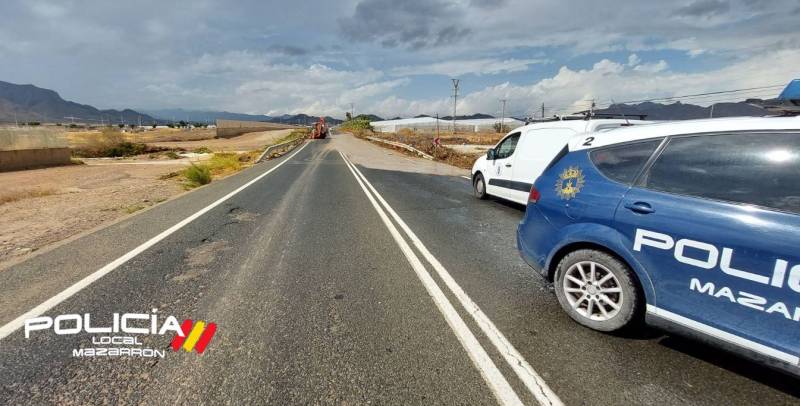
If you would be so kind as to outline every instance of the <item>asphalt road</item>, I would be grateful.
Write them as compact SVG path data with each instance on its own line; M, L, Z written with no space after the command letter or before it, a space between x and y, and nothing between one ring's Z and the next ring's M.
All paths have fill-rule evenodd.
M387 151L337 134L333 139L310 142L301 149L278 160L267 162L39 255L0 273L0 326L0 370L0 404L88 403L377 404L539 404L795 404L800 393L799 381L699 343L649 330L623 337L596 333L575 324L562 312L549 288L519 259L513 233L525 207L472 198L469 181L458 176L414 172L415 161L395 155L387 157L409 167L390 170L361 165L353 156L384 156ZM113 313L158 314L158 327L167 316L216 323L217 331L203 354L169 348L174 334L56 334L53 329L31 332L27 339L22 328L10 331L15 319L50 299L52 305L27 315L91 314L92 326L110 326ZM73 349L97 347L153 348L165 352L165 357L74 357ZM136 336L139 345L93 345L94 336ZM103 268L108 271L88 285L81 280ZM179 228L172 227L201 210L205 211ZM121 257L128 261L106 266Z

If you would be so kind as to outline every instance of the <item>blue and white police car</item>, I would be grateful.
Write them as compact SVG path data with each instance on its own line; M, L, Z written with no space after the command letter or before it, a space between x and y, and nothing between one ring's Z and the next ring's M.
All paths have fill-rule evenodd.
M587 133L571 140L536 180L530 192L526 213L517 230L518 249L525 261L553 283L560 306L579 324L601 331L616 331L641 321L716 344L790 372L800 374L800 170L800 117L766 117L714 119L666 123L618 129L603 133Z

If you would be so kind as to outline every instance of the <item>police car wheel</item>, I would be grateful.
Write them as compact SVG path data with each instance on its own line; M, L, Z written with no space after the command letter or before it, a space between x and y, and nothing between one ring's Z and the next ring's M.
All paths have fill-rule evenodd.
M555 291L560 305L578 323L598 331L611 332L632 325L641 308L642 298L636 281L627 265L612 256L600 251L585 249L570 253L561 260L556 271Z
M478 173L475 177L473 184L474 194L479 199L484 200L488 198L488 194L486 192L486 187L484 179L482 174Z

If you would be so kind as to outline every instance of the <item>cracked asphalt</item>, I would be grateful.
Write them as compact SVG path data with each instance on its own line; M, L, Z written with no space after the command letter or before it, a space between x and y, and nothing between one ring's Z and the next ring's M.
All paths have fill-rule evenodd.
M344 152L490 320L565 404L796 404L800 391L797 380L696 342L648 329L626 337L600 334L578 326L562 312L548 286L518 257L513 234L525 208L498 201L478 201L472 197L469 181L460 177L460 171L407 157L342 134L331 139L313 141L298 152L259 165L0 271L0 326L7 323L177 223L275 167L273 171L52 308L44 315L91 314L93 325L108 325L113 313L141 313L214 322L218 329L204 353L175 351L169 347L174 334L138 335L142 347L162 350L165 357L73 357L73 349L101 346L91 343L99 334L56 335L53 330L33 331L28 339L21 328L0 341L0 404L176 403L286 404L495 404L497 399L411 266L339 153ZM536 404L536 400L438 275L430 274L523 403Z

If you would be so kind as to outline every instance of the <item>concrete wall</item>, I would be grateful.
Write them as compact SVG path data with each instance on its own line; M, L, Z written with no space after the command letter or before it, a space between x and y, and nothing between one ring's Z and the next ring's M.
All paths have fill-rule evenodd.
M28 149L22 150L0 151L0 172L27 169L50 166L64 165L70 163L71 152L69 148L49 148L47 149Z
M248 121L224 120L216 120L216 138L229 138L250 132L254 132L275 130L301 128L301 127L293 125L266 122Z
M0 129L0 171L8 171L48 166L69 164L71 152L62 131L57 129L43 128L23 128L8 127Z

